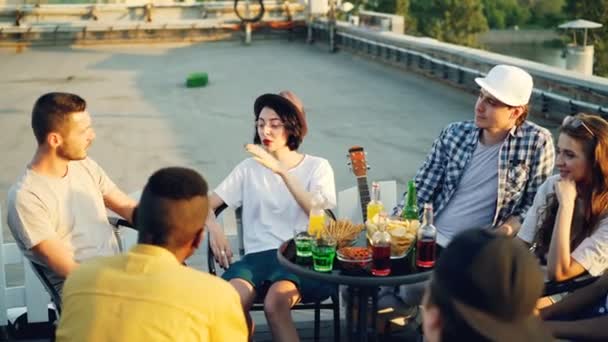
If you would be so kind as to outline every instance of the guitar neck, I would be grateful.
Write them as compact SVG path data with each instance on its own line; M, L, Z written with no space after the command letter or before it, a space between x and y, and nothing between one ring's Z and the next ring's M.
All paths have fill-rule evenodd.
M362 212L363 221L365 222L367 219L367 206L370 201L370 196L368 184L366 176L359 176L361 177L357 177L357 184L359 193Z

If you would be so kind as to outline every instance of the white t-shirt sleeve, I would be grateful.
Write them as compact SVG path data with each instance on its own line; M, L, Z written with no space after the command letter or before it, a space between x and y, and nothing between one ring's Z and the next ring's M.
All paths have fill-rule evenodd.
M7 219L10 230L16 239L23 243L24 248L29 250L45 240L57 238L57 235L52 226L50 214L48 209L40 199L34 193L24 190L13 192L10 196L9 194L8 212Z
M103 196L107 195L116 189L117 187L113 181L109 178L105 172L95 161L90 158L86 158L83 163L93 178L95 182L98 186Z
M246 173L245 160L236 166L231 172L220 184L214 191L224 202L228 207L237 208L242 205L243 197L243 192L245 176Z
M608 267L608 218L601 220L597 229L592 235L582 241L581 243L571 254L572 258L582 265L590 275L595 276L601 275Z
M336 194L334 174L333 170L331 166L327 160L323 159L322 160L314 171L313 175L311 178L310 187L309 191L315 191L319 186L322 194L327 201L327 208L332 209L336 207L337 203L336 198Z
M523 222L517 235L520 239L528 243L532 243L536 234L538 227L539 213L539 209L544 207L546 205L546 201L549 190L553 188L553 180L551 176L540 186L534 198L533 203L526 214Z

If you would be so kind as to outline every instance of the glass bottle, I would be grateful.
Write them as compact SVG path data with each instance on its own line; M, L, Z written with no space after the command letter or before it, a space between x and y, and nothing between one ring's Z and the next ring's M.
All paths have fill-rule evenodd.
M407 193L405 205L402 214L402 218L406 220L414 220L418 221L419 217L419 210L417 204L417 199L416 188L414 180L409 180L407 186Z
M391 237L387 230L387 226L388 220L386 212L382 211L379 215L378 222L378 229L372 236L372 266L371 271L374 276L386 276L390 274L391 270L391 264L390 260L391 252Z
M309 223L308 232L311 236L315 237L319 237L323 231L325 226L325 199L322 193L320 188L317 188L313 194L311 201L311 207L309 215Z
M422 268L430 268L434 267L436 256L436 235L437 231L435 226L433 224L433 209L432 204L426 203L424 206L422 225L419 227L417 235L416 254L416 266Z
M367 220L373 221L373 218L378 214L384 210L384 206L380 200L380 186L378 182L372 182L372 194L371 199L367 206L366 211Z

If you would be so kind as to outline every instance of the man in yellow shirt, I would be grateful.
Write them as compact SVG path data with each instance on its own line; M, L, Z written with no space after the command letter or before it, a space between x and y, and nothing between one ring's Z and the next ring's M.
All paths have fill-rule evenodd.
M208 210L207 185L204 179L195 171L183 168L166 168L158 171L150 177L144 189L135 219L139 234L138 244L126 254L98 259L83 264L67 277L63 292L63 310L57 333L57 341L246 341L248 334L239 298L233 287L223 280L182 265L183 261L192 255L202 240L204 225Z

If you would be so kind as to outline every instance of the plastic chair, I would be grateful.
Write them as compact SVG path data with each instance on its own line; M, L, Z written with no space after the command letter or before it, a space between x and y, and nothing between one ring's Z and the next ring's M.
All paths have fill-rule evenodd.
M331 303L322 303L325 298L317 300L311 303L299 303L292 307L292 310L314 310L314 341L320 341L320 309L327 309L333 310L334 341L340 341L340 309L338 289L336 285L336 290L330 295ZM235 211L238 240L239 245L238 252L240 257L244 257L244 250L242 228L242 209L238 207ZM207 260L209 273L217 275L214 254L209 243ZM250 311L264 311L263 303L264 298L261 296L256 297ZM215 215L219 216L223 210L228 207L224 204L215 210ZM330 210L326 210L326 214L330 217L335 220L335 215Z

